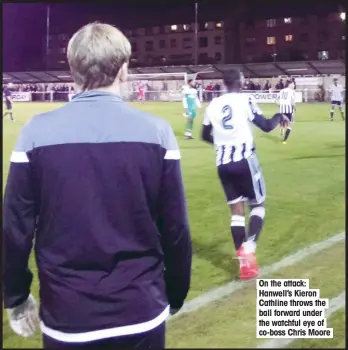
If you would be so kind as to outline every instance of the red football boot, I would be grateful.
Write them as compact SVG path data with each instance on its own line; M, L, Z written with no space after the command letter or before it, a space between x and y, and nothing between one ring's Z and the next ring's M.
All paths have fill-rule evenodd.
M240 263L240 279L243 280L247 280L255 278L259 275L259 267L257 263L255 253L245 248L247 248L244 243L239 249L237 252L238 259Z

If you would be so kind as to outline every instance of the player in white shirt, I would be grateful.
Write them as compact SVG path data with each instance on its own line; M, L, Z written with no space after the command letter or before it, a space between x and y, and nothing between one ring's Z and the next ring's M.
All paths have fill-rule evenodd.
M296 99L295 86L294 81L288 80L285 84L285 88L280 91L279 96L279 112L286 115L290 122L290 123L294 123L294 115ZM289 125L286 127L281 124L281 136L283 136L285 131L285 135L283 140L283 144L286 144L288 138L291 132L291 126Z
M336 105L341 113L342 120L345 120L344 113L342 105L343 105L343 97L344 89L341 84L338 84L338 80L336 77L333 81L333 83L330 87L329 91L331 94L331 103L330 118L332 122L333 120L334 112Z
M275 128L282 122L286 125L290 122L285 115L278 113L270 119L266 119L250 95L241 93L242 79L240 72L234 70L224 74L224 84L227 89L227 93L214 99L208 106L204 117L202 135L203 140L214 144L216 149L216 163L220 180L225 193L227 202L231 209L231 230L234 243L240 263L240 279L250 279L256 277L259 271L255 256L256 242L262 230L265 214L264 202L266 197L265 186L262 173L255 151L254 139L252 129L252 123L265 132L269 132ZM251 209L249 222L248 233L245 228L245 210L244 201L248 201Z

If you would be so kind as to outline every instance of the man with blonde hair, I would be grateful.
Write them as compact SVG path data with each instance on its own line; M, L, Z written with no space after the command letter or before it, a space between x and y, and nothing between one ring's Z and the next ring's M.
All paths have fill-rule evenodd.
M167 122L127 105L120 97L120 84L127 80L127 71L131 48L129 41L119 30L108 24L93 23L81 28L70 40L67 54L72 76L79 93L66 105L50 112L35 116L22 130L12 155L4 202L3 234L4 262L4 303L8 311L10 326L18 334L26 337L34 334L37 317L35 299L30 293L32 274L28 268L28 261L35 236L35 253L40 283L40 327L43 333L44 348L165 348L165 322L169 314L177 312L182 306L189 290L192 250L180 164L180 153L173 131Z

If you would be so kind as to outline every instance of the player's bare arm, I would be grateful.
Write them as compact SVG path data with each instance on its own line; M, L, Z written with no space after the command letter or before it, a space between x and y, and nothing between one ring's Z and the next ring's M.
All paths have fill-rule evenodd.
M203 125L202 130L202 140L209 143L213 144L214 142L212 134L212 125Z
M213 127L210 120L210 115L211 105L209 105L205 113L204 117L202 130L201 134L202 140L211 144L214 144L214 139L212 134L213 130Z

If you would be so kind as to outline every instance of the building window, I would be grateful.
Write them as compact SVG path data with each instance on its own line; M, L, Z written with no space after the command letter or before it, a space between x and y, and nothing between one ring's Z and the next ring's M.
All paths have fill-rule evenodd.
M148 51L153 51L153 41L146 41L145 44L145 50Z
M272 36L273 37L267 37L267 45L275 45L276 43L276 37Z
M165 49L166 47L166 41L162 39L162 40L159 41L159 48L161 49Z
M215 36L214 41L216 45L221 45L222 43L222 37L220 36Z
M308 22L308 17L307 16L304 16L300 17L300 23L301 25L305 25L308 24L309 20Z
M171 48L176 48L177 44L176 46L176 39L172 39L171 38L170 43Z
M170 27L171 31L177 31L178 27L177 25L171 25Z
M191 38L184 38L183 41L183 48L186 49L192 48L192 42Z
M286 18L284 18L284 23L288 24L292 23L292 18L290 17Z
M199 61L203 62L207 60L208 58L208 53L200 53L199 56Z
M342 40L346 40L346 36L344 34L342 37Z
M145 34L146 36L150 36L154 34L153 33L152 28L145 28Z
M199 47L203 48L208 47L208 38L206 37L200 37L199 40Z
M309 34L307 33L302 33L300 36L301 43L302 42L308 42L309 36Z
M294 41L293 40L293 36L291 35L286 35L285 37L285 41L288 42Z
M66 54L66 47L61 47L60 50L61 55L62 54Z
M221 22L217 22L215 25L216 28L219 29L223 27L223 23Z
M254 43L255 45L256 39L255 37L248 37L247 36L246 41L247 46L252 46Z
M245 22L247 23L245 24L247 29L255 29L255 22L253 20L249 19Z
M183 24L183 27L184 31L189 31L190 29L190 25L188 24Z
M170 59L175 61L178 62L186 61L191 59L191 55L189 54L172 54L174 55L170 55Z
M199 28L198 26L199 31L205 31L208 27L208 23L204 22L199 22Z
M276 25L276 19L269 19L266 21L267 27L272 28L270 27L275 27Z
M221 61L222 57L222 56L221 52L216 52L215 55L215 61Z
M58 37L59 42L60 41L64 41L67 40L67 36L64 34L59 34Z
M328 60L329 58L329 52L325 50L323 51L318 51L318 59L321 60Z
M319 41L322 42L326 42L329 38L329 36L327 32L323 32L319 33Z

